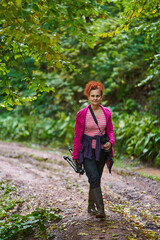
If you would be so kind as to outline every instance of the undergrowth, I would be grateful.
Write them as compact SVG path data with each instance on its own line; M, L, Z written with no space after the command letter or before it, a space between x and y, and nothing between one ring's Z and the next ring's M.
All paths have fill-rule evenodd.
M135 159L139 159L141 162L149 164L158 168L160 167L160 155L159 151L160 143L160 136L159 119L144 112L139 113L135 111L131 114L124 112L120 113L112 110L112 117L115 135L115 141L114 150L125 156L131 157ZM19 117L19 115L15 116L9 116L5 115L2 117L0 117L0 125L1 139L3 140L33 143L42 145L47 146L55 146L60 144L61 146L73 144L74 133L75 117L74 115L67 115L66 116L64 112L59 119L34 115L35 116L27 116Z
M56 224L63 218L59 214L60 210L56 208L48 209L50 208L38 208L29 214L21 215L19 211L24 201L24 200L18 197L18 189L8 180L4 180L0 182L0 240L12 240L16 239L17 240L26 239L27 236L32 236L36 239L51 239L54 235L54 231L57 227Z

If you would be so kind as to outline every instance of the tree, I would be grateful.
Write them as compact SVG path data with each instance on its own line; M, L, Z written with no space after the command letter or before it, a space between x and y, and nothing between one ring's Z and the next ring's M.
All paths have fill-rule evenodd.
M2 99L0 106L10 109L11 106L21 104L26 101L31 101L36 98L44 91L54 91L54 83L50 84L42 73L45 72L51 72L56 73L63 69L67 72L75 71L75 65L70 62L67 56L66 52L71 50L72 46L64 45L64 39L72 37L76 42L82 46L86 45L95 50L101 41L101 38L110 38L123 32L134 28L137 33L146 31L146 44L151 43L154 50L147 57L150 61L150 66L148 69L148 74L145 79L140 79L139 86L143 85L154 79L159 79L159 63L160 58L159 51L159 9L160 5L158 0L149 1L143 0L136 0L132 1L124 0L81 0L77 1L67 0L12 0L13 1L0 0L0 51L1 55L0 62L0 79ZM116 17L116 23L109 23L110 17L108 10L108 6L112 6L113 15ZM28 89L30 91L23 92L24 89ZM155 87L159 84L156 82Z
M72 71L75 67L68 62L64 54L65 50L61 42L62 37L67 34L72 36L76 35L79 41L89 43L91 38L89 27L95 19L99 17L102 11L101 4L105 1L97 0L82 0L78 1L66 0L11 0L13 1L0 0L0 45L1 61L0 74L1 78L0 82L1 86L1 94L3 94L4 100L1 104L2 107L7 107L8 109L15 104L20 104L26 101L30 101L36 98L38 94L44 91L54 91L54 86L47 86L46 79L41 78L39 72L45 64L47 71L52 71L55 73L57 69L65 68L68 71ZM30 89L30 96L21 96L21 89L26 88ZM33 61L34 61L30 70L27 63ZM12 84L13 78L16 83L16 86Z

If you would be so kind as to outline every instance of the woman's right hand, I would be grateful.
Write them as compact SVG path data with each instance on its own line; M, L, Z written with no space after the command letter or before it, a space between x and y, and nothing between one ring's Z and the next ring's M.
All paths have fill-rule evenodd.
M73 159L74 163L77 164L78 163L79 165L79 159Z

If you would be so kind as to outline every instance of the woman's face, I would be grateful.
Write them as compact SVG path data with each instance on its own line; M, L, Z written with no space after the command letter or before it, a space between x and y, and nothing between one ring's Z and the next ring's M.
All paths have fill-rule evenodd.
M98 89L94 90L91 90L89 95L88 98L91 104L92 105L96 106L99 105L102 99L101 91Z

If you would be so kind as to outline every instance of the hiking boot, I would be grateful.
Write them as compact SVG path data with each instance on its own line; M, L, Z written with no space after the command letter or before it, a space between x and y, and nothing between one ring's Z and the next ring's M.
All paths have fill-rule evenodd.
M92 189L89 189L88 204L88 213L90 213L92 215L96 215L97 212L95 208L95 204L94 195Z
M97 187L97 188L92 189L94 196L95 201L96 203L97 209L96 218L105 218L106 214L105 216L104 205L102 196L101 187Z

